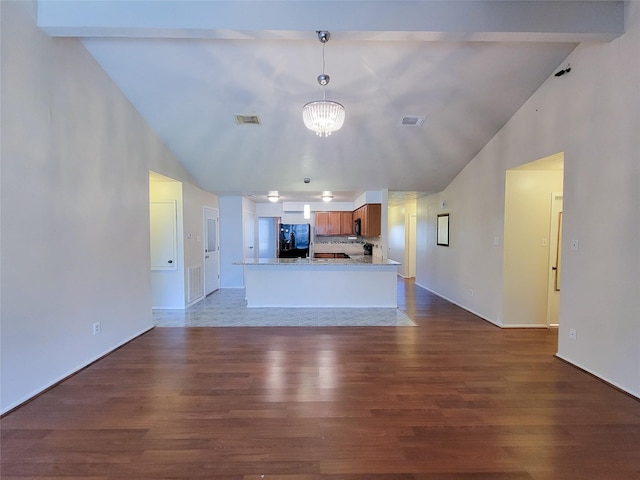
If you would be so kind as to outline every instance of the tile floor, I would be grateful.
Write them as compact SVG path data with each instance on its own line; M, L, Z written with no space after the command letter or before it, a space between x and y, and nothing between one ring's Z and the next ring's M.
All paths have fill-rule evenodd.
M153 324L159 327L211 327L254 326L258 327L269 326L416 326L416 324L399 309L385 308L247 308L244 289L221 289L211 294L201 302L184 310L153 310Z

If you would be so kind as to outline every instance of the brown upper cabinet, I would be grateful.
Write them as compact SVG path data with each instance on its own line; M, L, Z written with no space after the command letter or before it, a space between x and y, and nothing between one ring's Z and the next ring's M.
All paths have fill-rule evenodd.
M340 211L340 235L353 235L353 213L346 211Z
M361 237L376 237L381 235L381 204L366 204L353 212L353 219L360 219L361 225Z
M361 222L361 236L366 237L376 237L380 235L381 231L381 204L367 204L352 212L345 211L325 212L315 212L315 234L319 236L342 235L354 235L354 221L359 218Z
M315 212L315 223L316 235L340 235L340 229L341 223L340 212Z

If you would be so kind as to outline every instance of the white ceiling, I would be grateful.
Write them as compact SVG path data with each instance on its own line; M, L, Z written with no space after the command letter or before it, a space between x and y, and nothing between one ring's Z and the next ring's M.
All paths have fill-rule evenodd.
M266 201L267 191L278 190L285 201L314 201L323 190L333 191L336 201L351 201L366 189L427 193L441 191L497 132L542 83L564 64L566 57L580 41L609 41L622 33L622 2L532 1L297 1L99 1L69 2L50 0L39 3L38 24L51 35L81 37L87 49L201 186L213 193L255 195L254 201ZM329 30L332 38L326 45L326 71L331 77L326 96L343 104L347 113L344 128L327 138L319 138L302 125L301 106L323 95L315 77L322 72L322 47L314 31ZM262 125L237 125L235 114L258 115ZM402 116L425 115L422 127L400 126Z

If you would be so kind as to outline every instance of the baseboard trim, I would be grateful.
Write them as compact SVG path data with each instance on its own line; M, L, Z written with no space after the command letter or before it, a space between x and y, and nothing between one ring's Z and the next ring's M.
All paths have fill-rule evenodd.
M544 324L504 324L500 327L506 329L549 329L548 325Z
M564 362L584 372L602 382L607 385L636 400L640 401L640 393L637 394L633 392L628 390L615 382L595 373L589 369L565 357L559 353L555 353L555 357Z
M485 321L491 324L500 328L504 328L502 324L495 321L486 317L471 309L443 295L425 286L415 282L415 286L416 285L445 300L455 305Z
M102 353L90 360L82 364L75 369L66 373L57 379L47 384L40 389L36 390L20 400L10 405L2 412L0 412L0 418L2 418L25 405L67 380L98 361L104 358L139 337L156 327L152 325L135 334L117 345L111 349Z

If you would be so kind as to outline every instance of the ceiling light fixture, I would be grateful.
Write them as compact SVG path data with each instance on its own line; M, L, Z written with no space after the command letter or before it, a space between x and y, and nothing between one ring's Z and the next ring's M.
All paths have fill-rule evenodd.
M322 200L325 202L329 202L333 199L333 195L329 191L325 191L321 196Z
M268 200L273 203L278 202L279 198L280 198L278 192L276 191L272 191L274 192L269 192L267 196Z
M329 136L333 132L339 130L343 125L345 118L345 109L343 105L334 101L326 100L326 86L330 80L329 75L325 74L325 46L331 37L329 31L317 31L318 39L323 45L323 67L322 74L317 77L317 81L323 88L323 99L310 102L304 105L303 110L303 118L305 126L309 129L315 132L319 136Z

